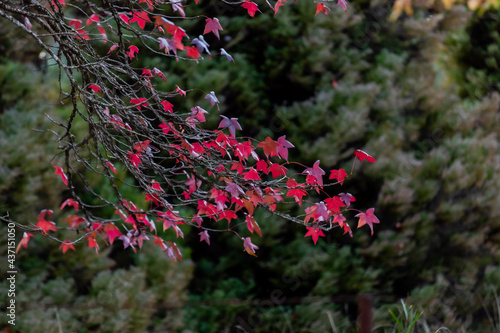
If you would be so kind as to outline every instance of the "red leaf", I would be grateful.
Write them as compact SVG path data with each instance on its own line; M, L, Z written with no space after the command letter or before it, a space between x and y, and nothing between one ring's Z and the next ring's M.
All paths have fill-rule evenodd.
M23 248L27 248L27 247L30 237L31 237L35 236L31 233L24 232L23 235L23 237L19 243L16 249L16 254L19 251L21 246L25 247Z
M218 39L220 39L219 33L219 29L221 31L223 30L219 22L218 18L216 18L214 17L213 19L209 18L206 19L206 23L205 28L203 34L206 34L210 32L213 32Z
M342 186L344 178L348 176L344 169L338 169L340 170L332 169L331 172L329 179L337 179L340 183Z
M360 161L363 161L365 158L368 162L373 163L376 161L375 158L374 158L362 150L359 149L355 151L354 154Z
M256 164L256 170L259 171L264 172L266 174L270 173L269 172L268 164L267 163L264 159L260 159Z
M191 46L193 47L186 47L187 51L187 55L188 57L192 57L194 59L201 58L201 57L196 46Z
M98 29L99 32L101 36L104 41L105 45L107 42L107 37L105 29L99 24L101 23L97 23Z
M326 16L328 14L327 11L327 10L330 11L332 10L326 6L325 7L323 3L318 3L317 6L315 15L317 15L319 12L323 12Z
M177 84L176 86L176 90L180 95L185 97L186 95L186 91L182 90Z
M318 228L308 227L306 227L308 231L304 237L305 237L311 236L315 245L317 241L320 236L322 237L326 237L325 236L322 230Z
M246 0L241 6L246 9L247 9L249 16L254 17L256 12L257 11L261 12L260 11L257 4L248 0Z
M79 207L79 203L73 199L69 198L70 199L65 200L60 207L61 211L64 207L68 206L72 206L75 210L76 211L78 211Z
M138 47L131 45L130 47L129 45L128 51L126 53L127 55L130 59L131 60L134 58L139 51Z
M129 151L127 151L130 163L137 169L139 164L142 164L141 157L143 156L139 153L135 153L135 154Z
M93 23L97 23L99 22L99 18L97 14L92 14L87 21L86 24L88 26Z
M119 14L120 19L123 20L128 26L130 23L130 19L127 14L121 13L123 14Z
M146 22L151 22L151 21L148 16L148 13L145 11L137 12L139 11L135 11L134 10L132 19L130 19L128 23L138 22L137 23L143 31L144 30Z
M99 247L96 241L93 237L88 237L87 239L89 244L88 245L89 248L95 248L96 250L96 254L98 254Z
M221 212L219 215L219 220L224 218L227 219L228 223L230 223L232 219L236 219L237 217L237 216L234 211L230 210L228 210Z
M242 238L243 242L244 240L244 248L247 253L253 256L257 257L255 253L256 248L258 251L259 247L255 245L251 242L251 241L250 237Z
M68 179L64 172L62 168L58 166L54 166L54 168L56 168L55 174L61 176L62 180L67 187L68 185Z
M67 222L70 229L71 228L78 228L79 224L87 222L86 221L84 218L77 215L70 215L63 219L63 222Z
M325 202L327 206L328 210L329 210L334 213L340 213L340 207L345 207L345 205L343 201L337 196L333 196L335 197L325 199Z
M147 103L146 102L147 99L143 97L144 98L137 98L131 99L130 103L133 104L137 104L137 106L136 106L138 110L141 110L141 106L148 107L149 107L149 104Z
M297 187L302 187L302 184L299 185L294 179L291 179L287 181L287 187L292 188L290 189L289 189L286 196L293 196L295 200L299 205L300 207L302 204L302 197L307 195L307 193L304 189L300 188L294 188Z
M276 15L278 13L279 9L279 7L283 5L283 2L285 2L288 0L278 0L275 5L274 9L275 13L274 15Z
M75 247L73 245L70 240L66 240L61 244L60 249L62 248L63 255L64 254L69 250L67 249L71 249L75 251Z
M70 26L74 26L75 30L79 30L82 26L82 24L81 20L77 19L72 19L69 24Z
M114 224L110 223L109 223L104 226L105 233L107 234L103 237L107 237L109 240L110 244L113 244L114 240L122 236L122 234L119 230Z
M257 172L254 168L249 168L251 169L247 172L243 174L245 174L244 179L247 180L261 180L261 179Z
M366 224L368 224L371 230L371 235L373 235L373 224L376 223L380 223L379 219L374 215L374 208L371 208L366 211L366 213L360 213L356 215L355 216L355 217L359 217L358 228L362 227Z
M57 231L57 229L54 222L48 221L42 218L43 219L39 219L37 224L36 227L42 230L46 233L47 233L50 231Z
M160 103L164 108L164 111L167 112L173 113L173 104L172 104L166 100L165 100Z
M113 164L109 161L107 161L106 164L115 175L117 175L117 170Z
M269 170L272 174L272 177L275 178L279 177L280 175L285 176L286 176L286 173L287 169L283 166L277 163L273 163L269 169Z
M257 147L262 148L266 157L273 156L278 156L278 152L277 149L279 145L278 142L275 141L269 137L266 137L265 141L260 142Z
M89 85L89 88L93 90L95 92L101 92L101 88L99 86L92 84L93 85Z
M259 226L255 220L253 216L249 215L246 216L247 227L250 232L253 233L254 229L260 237L262 237L262 232Z

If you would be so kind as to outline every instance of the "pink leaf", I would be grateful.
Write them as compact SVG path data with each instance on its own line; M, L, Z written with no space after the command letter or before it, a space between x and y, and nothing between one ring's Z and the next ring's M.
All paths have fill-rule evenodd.
M215 36L219 39L220 39L219 33L219 29L221 31L223 30L219 22L218 18L212 18L214 19L208 18L207 17L205 28L203 34L206 34L210 32L213 32Z
M229 132L230 132L232 137L235 138L235 130L242 130L241 126L240 125L237 121L238 118L233 118L229 119L223 115L219 116L223 118L218 127L224 129L224 128L228 128Z
M373 235L373 224L376 223L376 224L380 223L379 219L374 215L374 208L371 208L366 211L366 213L360 213L356 215L355 216L355 217L359 217L358 228L359 228L367 224L369 225L371 231L371 235Z
M198 234L200 237L200 242L203 241L205 241L209 246L210 244L210 237L207 231L203 231Z
M244 248L247 253L253 256L257 257L254 250L259 249L259 247L253 244L250 237L246 237L241 239L244 241Z

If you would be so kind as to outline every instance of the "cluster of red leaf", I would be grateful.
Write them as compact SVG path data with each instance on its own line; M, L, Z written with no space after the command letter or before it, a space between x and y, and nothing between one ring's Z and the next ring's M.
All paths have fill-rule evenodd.
M338 226L351 235L353 234L344 214L355 210L359 219L358 228L367 224L373 233L373 224L379 222L372 207L364 213L350 207L355 198L349 192L331 196L324 191L326 185L342 185L351 174L342 169L331 169L329 179L335 183L324 184L325 172L317 160L311 168L289 161L289 150L295 146L284 136L260 140L237 137L243 129L237 119L222 115L217 130L203 129L208 111L200 106L191 107L190 112L183 113L180 106L174 106L167 98L177 95L186 96L190 91L179 88L167 93L155 91L155 77L168 81L162 71L155 67L138 69L141 75L131 74L138 82L133 94L112 103L107 100L113 91L104 80L85 83L80 90L87 102L92 104L103 126L92 127L104 148L114 152L106 157L98 157L103 173L112 184L125 173L132 174L144 190L144 201L149 207L144 209L120 196L118 203L114 204L116 219L92 220L89 214L71 214L63 219L70 229L83 233L89 247L99 251L99 243L113 244L116 239L122 240L124 248L142 248L144 241L153 240L172 260L182 260L180 250L174 242L164 240L158 236L157 223L162 223L164 232L171 229L177 238L184 236L181 226L188 225L199 229L200 240L210 244L210 230L224 230L236 234L243 242L243 249L253 257L258 248L250 239L239 234L247 231L262 236L262 231L255 217L256 210L261 208L277 215L277 205L287 200L296 202L300 206L307 202L302 220L283 213L279 215L304 225L315 243L329 230ZM210 55L209 45L202 36L211 33L219 39L222 28L217 18L206 18L203 33L186 45L189 38L184 30L162 15L151 15L157 10L158 0L139 0L142 9L116 13L115 25L132 28L135 23L138 34L152 28L147 34L159 43L158 47L168 55L178 58L177 51L186 51L186 57L198 60L204 52ZM114 59L119 56L112 52L123 53L121 58L133 63L139 54L139 47L123 39L113 44L103 59ZM93 12L86 21L86 29L97 29L104 43L115 39L105 31L104 25L114 32L110 18ZM37 230L45 235L58 231L56 223L48 220L54 213L50 210L43 210L38 216ZM81 19L69 19L69 26L76 40L81 43L91 39L92 31L83 29ZM55 166L55 174L75 193L68 163L65 172L61 166ZM88 207L78 196L64 201L59 209L71 207L77 212ZM355 150L354 155L360 161L376 162L374 158L362 150ZM220 103L215 92L211 91L203 96L212 108ZM252 17L259 11L255 2L245 1L242 5ZM60 247L64 254L70 249L75 250L74 241L63 240ZM171 0L172 11L185 15L181 2ZM274 6L266 1L276 14L286 0L278 0ZM32 234L26 233L19 245L26 246ZM327 13L327 8L320 2L316 11ZM190 205L195 213L186 214L183 205ZM222 48L220 54L233 61L235 60ZM319 203L310 193L326 197ZM290 165L299 165L301 172L289 169ZM113 144L105 145L107 137L114 138ZM118 173L115 163L120 165L126 171ZM53 3L54 8L66 5L59 0L59 5ZM339 0L339 4L345 9L345 1ZM237 227L241 224L246 225L246 230ZM237 222L241 217L246 223Z

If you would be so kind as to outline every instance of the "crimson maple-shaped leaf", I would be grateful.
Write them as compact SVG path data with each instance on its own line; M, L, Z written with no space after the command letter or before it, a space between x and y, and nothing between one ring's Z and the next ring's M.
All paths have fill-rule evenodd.
M269 172L268 166L267 162L263 159L260 159L256 164L255 166L257 171L260 171L266 174L270 173Z
M188 57L192 57L194 59L201 58L201 56L198 51L197 47L193 46L191 47L186 47Z
M343 201L337 196L333 196L335 197L325 199L325 202L329 210L334 213L340 213L340 207L345 207L345 205Z
M257 257L255 253L256 248L258 251L259 247L253 244L250 237L242 238L243 242L244 240L244 248L247 253L253 256Z
M303 171L303 174L309 175L315 178L318 185L322 186L323 184L323 177L321 176L325 175L325 172L319 167L320 161L321 160L319 160L315 162L312 168L307 168L307 169Z
M107 234L103 237L107 237L109 240L110 244L114 244L113 243L115 239L120 237L122 234L119 230L114 224L110 223L109 223L105 225L104 229L106 233Z
M134 58L139 51L138 47L134 45L130 45L132 46L129 46L128 51L126 53L127 55L130 59L131 60Z
M139 11L135 11L134 10L132 19L130 19L128 23L138 22L137 23L143 31L144 30L146 22L151 22L151 20L150 20L147 12L145 11L137 12Z
M325 237L325 236L322 230L318 228L308 227L306 227L308 231L304 237L312 236L313 241L315 245L319 237Z
M254 17L256 12L257 11L261 12L260 11L257 4L251 1L247 0L241 5L241 6L247 10L250 17Z
M266 137L265 141L260 142L257 147L262 148L266 157L273 156L278 156L278 153L277 149L279 145L279 143L269 137Z
M233 118L229 119L226 117L222 115L219 116L223 118L218 127L219 128L228 128L232 138L235 138L235 130L242 130L241 126L240 125L237 120L239 119L237 118Z
M337 179L340 183L342 186L344 178L348 176L344 169L338 169L340 170L332 169L331 172L329 179Z
M368 162L373 163L376 161L372 156L362 150L359 149L355 151L354 154L360 161L362 161L366 159Z
M54 222L48 221L46 219L47 214L49 218L53 215L53 214L52 210L48 210L44 209L38 215L38 222L36 226L38 228L42 230L46 233L50 231L57 231L57 229Z
M244 173L245 174L244 179L247 180L261 180L261 179L257 172L254 168L250 168L250 170L249 171Z
M164 111L167 112L173 113L173 104L172 104L166 100L165 100L160 103L164 108Z
M287 169L283 166L277 163L273 163L270 167L269 170L271 173L273 178L276 178L280 176L286 176L286 173Z
M355 217L359 217L358 228L362 227L366 224L368 224L371 230L371 235L373 235L373 224L376 223L376 224L380 223L379 219L374 215L374 208L371 208L366 211L366 213L360 213L356 215L355 216Z
M60 250L61 248L64 255L69 249L71 249L75 251L75 247L74 246L71 242L70 240L65 240L60 246Z
M218 18L216 18L214 17L213 19L209 18L206 19L206 23L205 28L203 34L206 34L210 32L213 32L218 39L220 39L219 33L219 29L221 32L223 29L220 24Z

